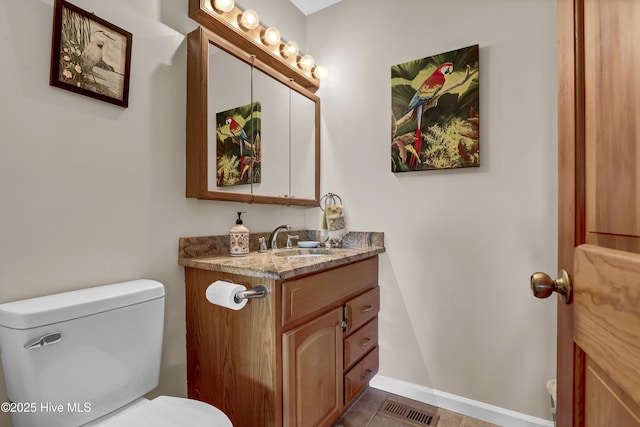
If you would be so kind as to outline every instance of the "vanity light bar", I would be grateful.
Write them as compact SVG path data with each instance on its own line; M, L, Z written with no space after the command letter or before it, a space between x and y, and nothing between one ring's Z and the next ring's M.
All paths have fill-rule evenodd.
M205 0L205 5L209 3L208 9L213 11L230 26L238 31L244 31L256 44L260 43L275 56L280 57L282 61L286 63L293 68L295 67L303 73L313 79L324 79L327 75L327 68L321 65L316 65L314 59L311 55L301 55L296 41L289 41L285 42L281 40L279 30L275 27L271 27L265 28L260 25L258 15L254 10L248 9L243 11L235 6L234 0Z

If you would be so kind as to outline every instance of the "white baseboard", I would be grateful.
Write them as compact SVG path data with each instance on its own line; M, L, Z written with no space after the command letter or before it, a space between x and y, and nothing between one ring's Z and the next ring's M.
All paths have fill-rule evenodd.
M381 390L457 413L505 427L553 427L555 422L531 416L448 393L380 375L376 375L370 382L370 386Z

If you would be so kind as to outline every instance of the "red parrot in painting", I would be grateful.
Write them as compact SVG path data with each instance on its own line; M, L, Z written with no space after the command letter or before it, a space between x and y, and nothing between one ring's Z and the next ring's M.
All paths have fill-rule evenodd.
M226 119L226 123L229 127L229 129L233 137L237 138L239 140L240 152L240 172L242 176L244 169L244 160L243 149L245 144L250 146L246 133L241 125L232 117L228 116Z
M417 119L416 137L414 145L414 148L418 156L420 156L421 142L421 124L423 112L423 106L429 103L440 91L444 85L445 81L445 75L453 72L453 63L449 62L445 62L440 65L420 86L413 96L409 104L408 108L404 114L413 111L412 117ZM413 155L410 159L410 167L415 168L419 162Z

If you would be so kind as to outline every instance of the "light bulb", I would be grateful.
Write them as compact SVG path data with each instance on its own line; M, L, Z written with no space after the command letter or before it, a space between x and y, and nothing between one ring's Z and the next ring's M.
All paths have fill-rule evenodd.
M310 70L313 66L315 62L313 57L311 55L305 54L307 55L302 56L298 62L298 64L299 68L305 71L306 71Z
M232 11L234 7L234 0L214 0L213 5L214 9L220 13Z
M293 41L289 41L282 47L281 51L281 55L285 58L295 57L298 53L299 52L299 48L297 43Z
M258 27L259 23L259 19L258 15L254 10L248 9L243 12L238 18L238 22L241 27L246 30L252 30Z
M264 44L269 45L269 46L278 44L280 41L280 33L278 29L274 27L270 27L265 30L264 31L262 35L262 40Z
M313 72L312 72L315 77L319 79L323 79L327 77L328 73L328 68L322 65L318 65L313 68Z

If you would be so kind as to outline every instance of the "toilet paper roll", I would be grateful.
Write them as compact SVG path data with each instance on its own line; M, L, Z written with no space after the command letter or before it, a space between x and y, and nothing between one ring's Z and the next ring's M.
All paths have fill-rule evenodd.
M206 290L206 296L207 300L216 305L235 310L241 310L247 303L247 299L240 300L240 302L236 302L234 298L237 292L246 290L245 286L218 280L212 283Z

